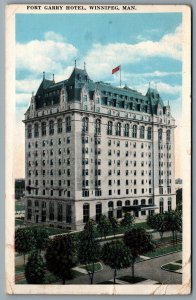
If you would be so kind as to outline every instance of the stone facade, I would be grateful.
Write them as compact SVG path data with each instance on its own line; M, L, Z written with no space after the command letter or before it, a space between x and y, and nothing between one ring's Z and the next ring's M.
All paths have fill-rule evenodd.
M25 115L26 191L26 213L25 220L29 223L41 223L73 229L81 229L89 218L93 218L98 221L101 214L122 218L124 211L130 211L136 218L145 219L150 214L175 209L176 205L175 194L174 151L174 135L175 121L171 114L169 104L165 106L157 90L149 88L145 96L127 87L118 88L102 82L93 83L85 70L74 68L69 79L58 83L45 79L45 74L36 95L32 95L30 106Z

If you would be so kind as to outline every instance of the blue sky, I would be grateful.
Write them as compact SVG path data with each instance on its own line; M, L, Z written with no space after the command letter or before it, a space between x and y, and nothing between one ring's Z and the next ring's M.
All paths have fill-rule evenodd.
M90 77L94 80L101 80L109 82L115 85L119 85L119 81L118 74L111 76L111 69L117 65L122 64L122 83L137 89L143 93L145 93L149 81L160 90L163 100L170 100L172 106L180 113L181 99L181 76L182 64L180 54L180 34L176 31L181 27L182 17L180 13L142 13L138 14L87 14L83 15L73 14L27 14L16 14L16 78L17 82L16 89L17 95L16 108L19 110L28 106L28 98L33 90L35 93L42 76L42 72L45 71L48 78L52 77L52 73L55 73L56 82L69 76L74 64L74 60L76 57L78 67L83 67L83 62L86 61L86 67ZM175 45L169 45L175 38L179 38Z
M106 81L119 87L119 74L110 74L113 68L121 64L122 68L122 85L126 84L131 87L145 94L151 81L151 87L157 87L164 102L170 101L173 116L179 121L181 117L182 56L182 13L135 13L133 14L16 14L16 109L17 123L20 124L21 136L24 144L24 129L21 121L24 117L24 113L28 108L32 92L36 92L42 78L42 72L46 71L46 78L51 79L54 72L56 82L68 78L73 69L75 59L77 59L77 66L82 68L85 60L88 74L95 81Z

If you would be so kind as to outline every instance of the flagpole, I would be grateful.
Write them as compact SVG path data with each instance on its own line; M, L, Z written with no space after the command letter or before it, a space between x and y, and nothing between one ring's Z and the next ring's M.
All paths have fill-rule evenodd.
M121 64L120 66L120 89L121 87Z

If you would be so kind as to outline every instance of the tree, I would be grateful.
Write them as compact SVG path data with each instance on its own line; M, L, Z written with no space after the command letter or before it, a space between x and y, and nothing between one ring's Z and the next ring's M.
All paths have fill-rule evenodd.
M36 251L35 251L33 252L32 252L28 259L28 261L25 267L25 276L28 284L42 284L44 283L45 269L45 264L41 255Z
M15 235L15 249L18 253L23 255L24 257L24 266L25 264L25 255L31 251L32 251L35 245L35 241L33 231L29 229L17 229Z
M107 264L110 268L114 269L114 283L115 285L116 281L117 270L130 267L132 261L132 257L129 248L121 241L118 240L116 241L109 242L104 244L102 250L102 254L101 256L103 261L106 266Z
M111 228L111 224L108 218L104 215L103 214L100 218L99 223L97 226L97 230L100 232L101 236L102 239L103 235L106 239L107 234L110 232Z
M115 217L111 217L113 218L110 218L110 222L112 231L115 238L115 236L118 230L119 224L118 225L118 221Z
M61 279L63 284L65 284L65 281L73 278L73 273L72 269L76 264L76 247L75 242L72 236L68 234L63 236L58 236L53 239L49 241L45 256L46 260L46 264L49 271Z
M134 216L127 212L126 212L123 219L121 221L121 226L125 228L127 230L131 229L134 219Z
M147 224L152 228L159 232L161 239L163 238L163 235L167 228L166 227L165 215L163 214L152 214L154 215L149 215L147 219Z
M83 231L79 234L78 239L78 259L80 263L85 265L87 271L90 279L90 283L93 284L94 275L95 271L95 263L99 260L100 256L100 245L97 239L96 229L95 228L94 223L91 219L86 225Z
M174 210L176 211L170 210L172 211L165 212L164 217L165 217L165 221L167 230L171 231L172 233L173 242L174 244L177 240L177 232L180 231L181 233L182 229L182 212L179 210Z
M124 238L125 245L129 248L132 256L132 265L131 263L132 269L132 276L134 279L134 268L135 262L139 255L143 254L154 249L151 236L147 233L146 233L145 229L141 228L132 228L131 230L125 233Z
M49 234L47 230L43 228L44 229L35 229L34 232L35 244L35 248L39 250L40 254L41 252L41 250L45 250L49 241Z
M182 188L181 188L177 190L176 193L176 209L178 210L182 210Z

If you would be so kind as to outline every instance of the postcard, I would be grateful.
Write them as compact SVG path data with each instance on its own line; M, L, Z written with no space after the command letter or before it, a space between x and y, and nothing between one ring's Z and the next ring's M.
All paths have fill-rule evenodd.
M186 295L191 293L191 8L186 5L127 5L26 4L20 5L12 4L6 8L6 174L6 292L10 294L128 295Z

